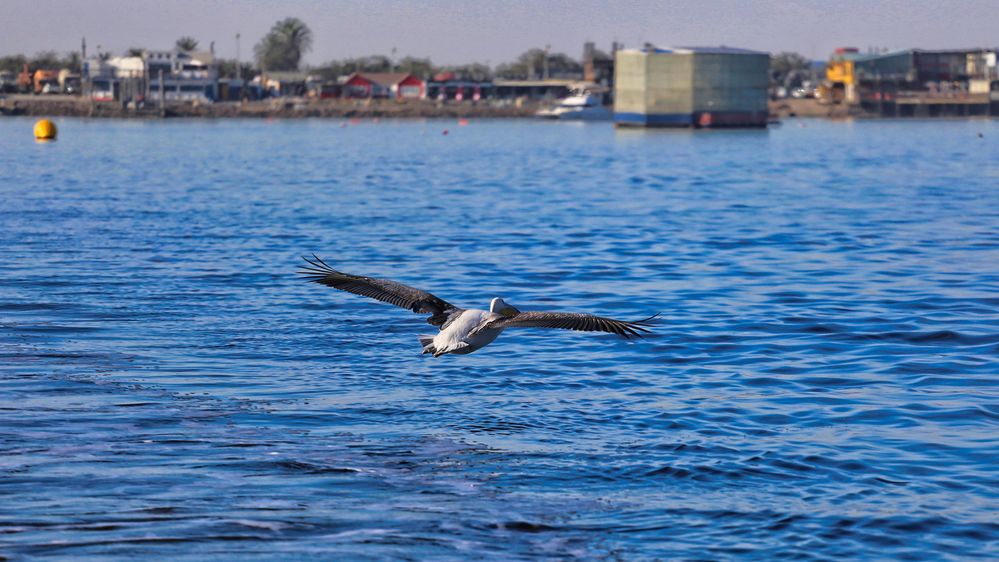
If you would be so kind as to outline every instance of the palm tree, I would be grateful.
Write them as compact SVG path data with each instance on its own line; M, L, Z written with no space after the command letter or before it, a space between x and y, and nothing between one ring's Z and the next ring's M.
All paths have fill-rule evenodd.
M194 51L198 46L199 42L195 39L189 36L184 36L177 40L175 44L177 49L184 51Z
M269 70L296 70L300 64L303 54L311 49L312 43L312 32L306 24L297 18L290 17L276 23L262 40L255 47L255 51L260 67Z

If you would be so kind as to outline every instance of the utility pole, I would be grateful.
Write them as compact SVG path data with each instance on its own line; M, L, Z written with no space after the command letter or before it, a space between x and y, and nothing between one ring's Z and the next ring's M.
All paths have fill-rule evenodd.
M878 99L879 103L878 108L879 117L884 117L884 95L882 79L880 71L876 72L876 84L878 92Z
M165 99L165 95L164 74L162 68L159 68L158 78L160 113L160 117L163 118L166 116Z
M83 97L89 97L89 89L88 85L89 77L89 66L86 59L86 40L84 36L81 41L81 84Z
M236 42L236 80L240 83L241 93L242 91L241 73L240 50L240 33L237 32L235 36Z
M543 66L543 77L545 80L549 79L549 53L551 49L550 44L546 44L544 51Z

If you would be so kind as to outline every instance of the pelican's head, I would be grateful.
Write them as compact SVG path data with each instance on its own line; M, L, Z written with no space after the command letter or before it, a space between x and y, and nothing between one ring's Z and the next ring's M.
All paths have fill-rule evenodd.
M490 312L503 315L504 316L510 317L514 316L520 312L519 310L505 302L502 298L497 297L492 300L490 306Z

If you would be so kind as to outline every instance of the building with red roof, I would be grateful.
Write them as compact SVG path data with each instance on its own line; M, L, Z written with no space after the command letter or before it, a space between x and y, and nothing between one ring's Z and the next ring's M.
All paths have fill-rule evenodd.
M407 99L420 99L426 96L426 83L421 79L409 73L378 73L356 72L347 77L343 84L343 96L355 98L384 98Z

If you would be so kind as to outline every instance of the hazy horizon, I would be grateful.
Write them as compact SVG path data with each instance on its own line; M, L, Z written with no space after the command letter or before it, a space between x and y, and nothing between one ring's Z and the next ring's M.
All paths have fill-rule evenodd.
M81 38L86 37L89 53L99 49L120 55L132 46L167 50L180 36L193 36L205 50L214 40L216 53L225 58L236 57L236 33L241 35L240 59L252 61L253 47L276 21L291 16L301 18L312 30L315 44L302 62L314 66L329 60L372 55L428 57L436 64L486 63L493 65L513 60L526 49L546 46L579 59L584 41L595 41L597 48L608 51L613 40L629 48L649 41L659 45L728 45L772 52L795 51L815 60L824 60L835 47L880 48L971 48L996 46L999 42L994 26L999 8L992 0L942 1L918 0L889 0L876 5L858 0L842 0L834 5L813 0L795 2L718 0L678 0L667 4L637 1L608 4L591 0L540 3L513 1L501 6L438 0L419 3L383 0L364 2L321 2L317 0L289 0L277 3L254 0L176 0L166 3L143 0L99 0L75 3L63 0L7 0L5 10L9 26L0 37L0 55L31 54L51 50L61 53L79 49Z

